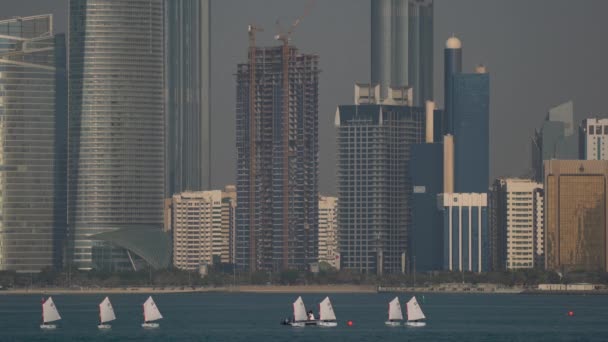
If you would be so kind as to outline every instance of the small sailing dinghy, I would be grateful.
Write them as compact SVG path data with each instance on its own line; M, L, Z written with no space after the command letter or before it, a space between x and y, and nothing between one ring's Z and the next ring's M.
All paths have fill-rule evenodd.
M158 328L160 323L154 322L163 318L159 310L151 296L150 295L143 305L144 323L142 323L142 328Z
M319 305L319 319L316 325L323 327L336 327L337 325L336 317L331 303L329 297L326 297Z
M293 304L293 320L286 319L283 324L285 325L289 325L293 327L304 327L307 325L316 325L316 321L309 318L310 316L307 314L304 303L300 295Z
M111 325L106 323L113 321L116 317L111 303L108 297L105 298L99 305L100 324L98 326L99 329L110 329Z
M403 319L402 311L400 303L398 297L396 297L391 301L389 302L388 319L389 320L384 323L388 326L400 326Z
M49 324L49 323L57 321L61 319L61 317L53 301L52 297L48 297L45 301L43 298L42 307L42 323L40 326L41 329L55 329L57 325L53 324Z
M407 313L408 319L406 323L407 326L416 327L422 327L426 325L425 320L426 318L419 305L417 301L415 295L407 303Z

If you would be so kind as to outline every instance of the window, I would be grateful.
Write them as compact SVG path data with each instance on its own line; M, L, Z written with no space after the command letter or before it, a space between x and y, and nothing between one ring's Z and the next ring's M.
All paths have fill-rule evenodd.
M596 126L596 134L602 134L602 127L603 126L600 125Z
M594 126L592 125L590 125L588 129L588 133L589 135L593 135L594 133Z

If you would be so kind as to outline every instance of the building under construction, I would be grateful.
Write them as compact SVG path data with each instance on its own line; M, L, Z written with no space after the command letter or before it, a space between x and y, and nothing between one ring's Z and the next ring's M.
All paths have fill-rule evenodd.
M255 45L255 27L249 27L250 45L247 63L237 65L237 84L236 130L237 148L237 196L236 259L237 267L248 271L269 270L303 269L317 259L318 201L318 93L319 59L317 55L299 53L297 49L289 44L288 36L282 36L283 45L263 48Z

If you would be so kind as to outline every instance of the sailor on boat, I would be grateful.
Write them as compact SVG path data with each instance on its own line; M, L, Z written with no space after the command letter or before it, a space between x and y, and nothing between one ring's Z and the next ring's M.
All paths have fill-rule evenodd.
M315 320L315 318L314 314L312 310L311 309L308 313L308 320L313 321Z

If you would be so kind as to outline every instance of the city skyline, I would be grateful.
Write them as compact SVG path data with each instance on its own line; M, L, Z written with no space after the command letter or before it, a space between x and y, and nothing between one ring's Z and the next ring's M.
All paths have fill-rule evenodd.
M598 46L607 25L600 16L608 10L608 3L600 0L586 1L583 7L570 0L525 2L465 0L457 1L435 0L434 63L434 92L438 108L443 108L443 43L453 32L462 40L465 51L463 70L471 71L478 62L487 65L492 75L491 104L491 153L490 180L500 176L520 176L530 168L529 158L520 158L521 151L528 155L530 134L540 126L548 109L569 100L574 100L576 124L587 116L602 116L601 80L608 76L601 57L605 48ZM318 53L323 57L321 61L319 118L320 126L320 189L329 194L336 194L336 152L333 123L335 105L352 101L352 83L367 80L369 76L369 0L335 0L330 2L318 2L294 33L292 41L304 50ZM214 86L212 93L212 121L217 128L212 133L212 189L235 182L234 115L233 76L234 66L241 58L241 48L247 41L246 25L252 22L264 26L266 31L258 36L262 45L272 45L277 17L286 25L302 13L306 5L306 0L263 0L262 7L251 1L225 0L212 4L212 62L211 81ZM67 32L67 0L47 1L24 0L10 4L2 14L3 18L53 13L57 33ZM589 42L598 42L592 49L598 53L582 54L578 52L589 50ZM348 53L350 63L342 64L340 57ZM562 25L563 21L576 25ZM347 9L348 15L341 15ZM232 11L237 7L243 10Z

